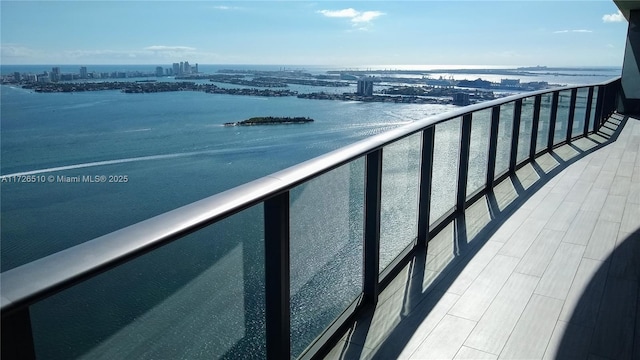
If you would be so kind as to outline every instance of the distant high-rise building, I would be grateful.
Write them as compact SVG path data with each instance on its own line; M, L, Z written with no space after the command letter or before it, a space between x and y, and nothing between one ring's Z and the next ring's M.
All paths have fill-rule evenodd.
M42 83L47 83L51 81L51 78L49 73L45 71L41 74L37 75L37 82Z
M50 77L51 81L55 82L60 81L60 75L61 75L59 67L52 67L52 72L50 73Z
M180 64L178 63L173 63L173 75L179 75L180 69Z
M180 75L181 75L185 73L184 62L180 62L179 76Z
M189 63L187 62L189 61L185 61L184 64L184 68L183 70L185 74L190 74L191 72L191 67Z
M156 67L156 76L158 77L162 77L164 73L163 68L161 66L157 66L159 67Z
M198 64L197 62L195 65L195 73L199 73Z
M87 79L88 77L88 75L87 68L83 66L83 67L80 68L80 78L83 79Z
M21 80L21 76L20 72L14 72L13 78L14 76L14 81L19 81Z
M357 95L364 96L372 96L373 94L373 82L374 78L372 77L363 77L358 80L357 85Z

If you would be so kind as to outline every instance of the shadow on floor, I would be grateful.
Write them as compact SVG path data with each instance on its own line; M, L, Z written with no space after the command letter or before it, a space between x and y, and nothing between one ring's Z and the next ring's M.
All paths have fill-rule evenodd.
M640 310L640 228L620 242L620 244L598 269L585 288L567 324L561 324L565 327L561 342L555 351L555 359L585 359L589 358L620 359L640 359L640 319L637 315Z

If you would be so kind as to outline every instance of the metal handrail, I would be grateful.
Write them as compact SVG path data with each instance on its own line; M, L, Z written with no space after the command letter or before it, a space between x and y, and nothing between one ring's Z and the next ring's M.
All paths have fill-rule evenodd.
M615 78L599 84L566 87L525 93L464 107L456 110L426 118L355 143L256 180L165 213L7 271L0 274L0 287L1 313L3 318L57 293L165 245L250 207L262 203L299 185L349 162L378 150L389 144L449 120L465 116L475 112L491 108L534 96L569 90L611 85L620 78ZM598 93L599 99L604 100L604 94Z

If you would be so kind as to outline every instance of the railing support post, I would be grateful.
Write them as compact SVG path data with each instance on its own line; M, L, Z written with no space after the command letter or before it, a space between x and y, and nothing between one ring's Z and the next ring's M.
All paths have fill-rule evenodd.
M422 132L421 164L418 216L417 246L423 249L426 247L428 240L430 216L430 206L432 182L434 152L435 132L435 126L430 126Z
M32 360L36 358L35 353L32 331L29 308L26 307L2 318L1 328L1 358L7 360Z
M589 132L589 122L591 115L592 111L593 99L594 87L589 87L587 98L586 108L585 115L584 123L583 136L587 136Z
M290 359L290 263L289 254L290 242L289 219L289 192L287 191L265 201L264 206L265 246L265 268L266 344L267 359Z
M500 106L494 106L492 109L491 125L490 129L489 144L487 164L486 179L486 186L488 192L493 189L495 173L495 168L497 152L498 132L499 128L500 112Z
M532 161L534 159L537 152L537 144L538 134L540 122L540 117L542 102L542 95L537 95L534 100L534 109L532 121L532 130L530 146L529 153L529 161Z
M550 114L549 131L547 144L547 148L550 152L552 150L554 143L555 132L556 124L557 113L559 100L559 91L553 92L551 109Z
M602 123L603 115L603 110L606 86L602 85L598 85L598 92L596 104L596 111L592 131L596 132L598 130Z
M514 173L516 169L518 152L520 131L521 118L522 108L522 99L515 100L512 131L511 144L511 148L509 164L509 172Z
M571 93L567 123L566 141L568 144L571 140L573 131L573 126L575 113L575 109L577 97L577 89L572 89Z
M375 306L378 300L380 236L381 198L382 166L382 148L366 155L366 166L365 199L364 210L365 214L364 241L364 273L363 296L363 303L369 304Z
M465 114L462 119L461 140L459 159L458 184L456 202L456 212L462 212L465 208L468 171L470 148L472 121L472 114Z

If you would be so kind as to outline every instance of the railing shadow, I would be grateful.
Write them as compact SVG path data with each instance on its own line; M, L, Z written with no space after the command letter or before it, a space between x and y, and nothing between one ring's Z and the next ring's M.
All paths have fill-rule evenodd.
M592 153L616 141L628 118L608 120L607 127L614 127L615 130L598 131L583 140L593 143L590 148L584 149L573 144L564 145L572 150L576 154L568 159L562 157L558 148L539 156L503 181L512 188L514 193L508 204L504 205L504 194L496 192L495 187L467 209L477 205L486 207L486 217L468 217L465 212L459 214L445 229L431 237L427 250L415 250L400 273L384 290L376 307L363 308L357 315L357 321L343 333L340 342L326 355L326 359L390 359L408 355L416 344L413 337L417 330L437 324L423 324L428 315L439 311L439 303L451 301L446 292L468 264L505 222L547 183L572 164ZM442 245L435 240L443 235L454 242L442 251L432 249ZM546 154L558 164L550 168L541 162L542 158ZM533 184L528 177L532 170L538 178ZM433 266L442 260L443 255L447 263L437 269ZM402 285L394 284L399 277L403 281Z

